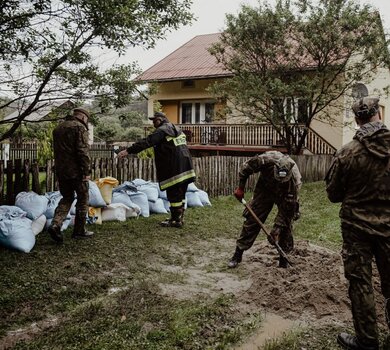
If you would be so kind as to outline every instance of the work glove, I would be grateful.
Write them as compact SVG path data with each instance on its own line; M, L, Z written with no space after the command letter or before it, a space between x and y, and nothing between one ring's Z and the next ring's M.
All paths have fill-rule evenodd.
M234 193L233 193L235 197L236 197L239 202L241 202L244 197L244 195L245 193L243 188L239 187L237 187L234 191Z

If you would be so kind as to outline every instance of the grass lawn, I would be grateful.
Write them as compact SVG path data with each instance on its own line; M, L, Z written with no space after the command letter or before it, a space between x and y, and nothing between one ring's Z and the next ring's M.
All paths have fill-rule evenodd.
M234 294L215 292L205 299L204 294L178 295L174 298L162 291L184 283L187 276L182 269L198 266L202 273L226 273L237 279L243 273L238 269L231 271L226 268L226 263L234 249L234 241L242 225L242 205L231 196L212 200L213 207L193 208L186 210L186 226L182 229L162 228L157 225L165 216L153 215L148 218L130 219L125 222L105 222L100 226L94 224L95 238L84 241L70 240L70 230L66 231L64 245L55 245L45 232L38 235L36 245L31 253L26 254L10 251L0 246L1 283L0 288L0 339L6 340L17 349L230 349L248 337L261 323L260 310L253 310L249 314L240 310L239 301ZM341 242L339 229L338 206L327 202L323 183L304 184L301 194L301 208L302 216L295 226L296 239L305 239L334 250L340 250ZM338 349L333 338L339 329L332 324L319 327L304 328L290 333L284 337L266 345L266 350L301 349ZM198 288L207 288L205 281L204 286L198 283ZM15 338L21 339L14 345Z

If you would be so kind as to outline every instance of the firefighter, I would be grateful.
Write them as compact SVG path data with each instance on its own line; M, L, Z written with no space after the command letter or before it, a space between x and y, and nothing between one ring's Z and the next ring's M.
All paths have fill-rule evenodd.
M186 136L178 127L170 122L164 113L160 112L155 112L153 116L149 118L153 123L156 130L151 134L145 138L138 141L128 148L119 152L117 157L121 158L131 154L135 154L153 146L157 177L161 191L166 190L170 208L171 218L167 219L160 223L161 226L181 228L184 223L183 219L184 215L185 196L188 184L195 181L195 173L193 169L192 160L189 150L186 143Z
M251 158L242 165L239 175L239 185L234 192L234 196L241 202L244 197L246 183L249 176L255 173L260 173L254 192L253 198L249 204L260 220L264 223L276 203L278 210L271 234L272 238L277 241L284 252L288 253L292 251L293 247L292 224L293 220L299 218L299 204L298 193L301 186L301 175L295 162L288 156L276 151L269 151ZM234 254L228 264L228 268L235 268L242 260L243 252L251 247L260 231L260 226L246 208L243 213L245 219L240 236L236 242L236 249ZM289 265L285 257L279 256L279 266L285 268Z

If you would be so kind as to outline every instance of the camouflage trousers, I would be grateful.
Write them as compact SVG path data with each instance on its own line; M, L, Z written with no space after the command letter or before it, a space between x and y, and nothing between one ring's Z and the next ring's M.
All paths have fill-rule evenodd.
M255 196L249 204L252 209L264 224L275 203L277 205L278 211L274 223L273 230L278 230L279 234L278 243L285 253L292 252L294 245L292 231L292 224L295 213L296 205L296 200L291 200L288 198L283 198L275 197L268 193L261 193L261 195ZM247 209L244 209L243 215L245 218L241 233L236 243L237 247L243 250L249 249L254 243L259 233L261 228L259 225Z
M375 303L372 282L372 262L374 257L375 259L381 282L381 290L386 302L385 310L387 323L390 329L390 237L386 237L359 232L355 232L342 224L343 246L342 254L344 264L345 276L349 282L349 295L351 302L354 326L357 338L364 344L378 343L378 331L376 319Z
M75 221L74 228L74 233L82 233L86 230L84 229L88 210L89 196L89 186L88 181L84 181L77 179L59 179L59 190L63 198L60 201L55 211L54 217L51 224L56 226L61 227L68 214L73 202L75 198L75 192L77 196Z

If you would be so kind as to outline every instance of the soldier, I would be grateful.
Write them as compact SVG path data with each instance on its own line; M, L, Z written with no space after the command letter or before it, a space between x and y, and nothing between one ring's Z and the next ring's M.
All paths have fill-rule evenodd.
M234 192L235 197L241 202L244 197L244 192L247 179L253 173L261 172L255 188L253 198L250 203L250 207L264 224L275 203L278 209L271 235L274 239L278 241L280 246L286 253L291 252L293 248L292 221L299 217L299 209L298 192L301 186L301 175L294 161L288 156L276 151L270 151L254 157L245 162L241 168L239 175L240 180L239 185ZM245 219L240 237L237 239L235 252L228 264L228 268L235 268L242 260L243 252L251 247L260 231L260 226L246 209L242 212ZM285 258L281 256L279 258L279 267L287 268L287 262Z
M159 182L160 190L167 190L167 196L170 206L171 218L160 223L161 226L179 228L183 226L185 196L187 189L189 183L194 182L195 178L195 173L193 169L192 160L186 142L186 136L180 129L169 121L164 113L160 112L155 112L151 119L156 130L147 137L134 143L132 146L118 153L118 157L124 157L130 154L134 154L151 147L154 149L157 178Z
M378 332L376 320L375 304L372 283L372 260L374 256L380 277L382 292L386 301L386 316L389 327L390 301L390 132L381 121L378 98L365 97L355 102L352 107L359 129L352 140L337 152L325 180L328 197L331 202L341 202L340 218L343 241L343 248L342 252L345 275L349 282L349 296L351 300L352 314L356 336L345 333L338 334L338 343L346 349L374 350L379 348Z
M90 164L88 138L88 124L89 112L81 108L75 108L72 116L67 116L64 122L60 123L53 132L55 167L60 192L63 197L56 208L54 217L48 231L52 238L59 243L63 242L63 236L61 232L61 227L63 222L68 214L75 197L75 191L77 196L75 223L73 230L72 238L77 239L90 238L94 233L85 230L85 222L88 209L89 195Z

